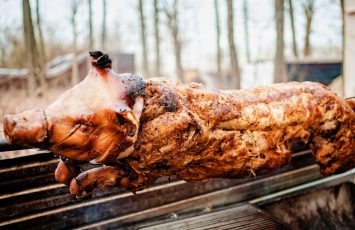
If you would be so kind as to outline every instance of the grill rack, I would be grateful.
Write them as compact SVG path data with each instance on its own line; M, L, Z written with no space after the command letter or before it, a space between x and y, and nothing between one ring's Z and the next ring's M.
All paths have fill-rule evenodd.
M321 176L309 150L295 153L289 165L269 174L247 179L214 179L206 182L188 183L172 177L170 183L167 177L161 178L151 187L134 194L118 188L100 189L96 190L92 198L77 200L70 195L67 187L54 181L54 171L59 159L56 155L50 152L43 152L33 155L10 159L0 160L0 228L34 228L41 229L45 228L58 229L76 228L87 229L101 229L122 227L132 229L148 227L182 219L188 221L195 216L203 217L207 213L222 209L226 212L230 211L229 205L244 204L244 208L257 209L253 205L261 201L263 197L290 190L294 193L312 187L312 183L318 186L328 186L349 180L355 176L354 170L350 171L345 175L325 178ZM7 145L5 141L0 141L0 152L24 149L20 146ZM266 217L261 212L260 216L271 223L278 224L286 229L290 227ZM297 186L301 188L292 191Z

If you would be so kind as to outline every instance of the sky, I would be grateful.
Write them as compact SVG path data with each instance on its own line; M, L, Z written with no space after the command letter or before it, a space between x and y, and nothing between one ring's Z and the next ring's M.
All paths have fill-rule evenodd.
M183 42L183 65L184 69L196 68L204 72L215 71L216 42L214 0L179 0L179 16L181 35ZM107 47L116 50L135 54L139 73L142 54L140 39L140 24L138 10L138 0L107 0L108 11L107 16L108 42ZM274 0L248 0L250 45L252 60L272 59L274 55L276 34L274 20ZM323 58L334 58L334 54L330 50L335 47L341 48L341 22L340 0L316 0L311 41L313 45L319 49L316 56ZM45 39L59 39L70 46L72 38L70 22L70 8L71 0L39 0ZM22 0L0 0L0 25L10 25L21 26L22 20ZM163 72L167 74L174 74L174 61L172 41L164 20L161 26L161 51ZM235 39L242 69L245 62L245 49L242 6L244 1L236 0L234 5L235 13ZM149 65L153 68L155 59L153 29L153 0L144 0L147 30ZM88 40L88 11L87 0L82 0L79 9L78 18L79 46L84 47ZM225 0L219 0L221 26L222 32L223 64L226 69L229 64L227 32L227 12ZM305 27L305 18L301 5L304 0L294 1L297 39L300 52L302 51ZM96 48L100 48L98 42L101 33L102 13L102 0L93 0L94 26L94 32L96 40ZM289 20L287 0L285 2L285 34L286 58L292 59L291 46L291 32ZM35 8L35 1L31 0L31 5Z

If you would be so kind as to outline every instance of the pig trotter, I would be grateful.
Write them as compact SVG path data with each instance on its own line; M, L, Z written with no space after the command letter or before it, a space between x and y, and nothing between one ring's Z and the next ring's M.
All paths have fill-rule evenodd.
M70 187L70 193L78 198L81 198L91 194L95 188L100 188L111 187L121 185L121 180L124 180L123 176L124 172L116 167L110 166L104 166L102 167L94 168L81 173L76 177L71 180Z
M69 185L71 180L77 176L81 172L80 168L76 165L75 165L73 161L69 159L64 159L62 156L55 171L55 178L57 182Z

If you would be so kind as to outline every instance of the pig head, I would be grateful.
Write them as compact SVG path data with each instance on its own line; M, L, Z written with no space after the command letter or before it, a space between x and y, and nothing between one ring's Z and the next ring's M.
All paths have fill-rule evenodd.
M45 110L35 109L18 114L4 116L4 123L5 136L9 143L19 144L48 149L73 160L86 161L95 160L100 163L111 162L129 155L133 150L133 144L137 137L140 117L143 107L144 82L137 76L129 74L117 75L111 69L111 62L108 57L100 52L89 52L93 58L91 70L86 78L80 83L64 93Z
M68 184L73 176L64 176L68 174L77 174L74 166L67 166L69 161L94 161L98 163L109 164L126 157L135 150L133 146L137 138L140 117L143 109L145 84L140 77L130 74L115 74L111 69L111 61L107 55L99 51L90 52L92 66L89 73L83 81L66 92L44 110L36 109L13 115L5 115L4 120L5 137L9 143L24 145L53 151L68 160L59 164L56 174L57 180Z

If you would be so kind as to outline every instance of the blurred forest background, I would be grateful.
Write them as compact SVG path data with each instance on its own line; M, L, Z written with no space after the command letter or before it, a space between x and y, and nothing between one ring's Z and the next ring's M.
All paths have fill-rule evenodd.
M50 1L38 0L0 0L0 74L0 117L7 113L13 113L36 107L44 107L64 91L81 80L88 73L88 50L101 50L110 54L116 72L136 72L145 78L154 77L165 77L183 82L201 82L212 88L229 89L244 88L291 80L307 80L307 74L298 74L299 66L308 63L325 65L335 72L328 82L340 74L343 50L344 18L344 0L169 0L54 0ZM293 68L296 72L289 71Z

